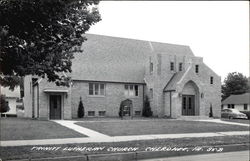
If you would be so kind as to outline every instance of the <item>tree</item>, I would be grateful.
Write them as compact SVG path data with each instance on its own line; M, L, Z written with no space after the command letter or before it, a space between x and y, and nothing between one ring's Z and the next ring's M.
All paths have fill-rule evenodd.
M235 72L231 72L233 73L229 73L225 79L223 84L222 85L222 100L223 100L232 94L241 94L246 92L250 89L247 77L245 76L241 73Z
M152 116L153 112L152 114L150 103L148 96L146 96L145 99L143 109L142 114L144 117L148 117Z
M81 51L81 45L86 39L83 34L94 24L101 20L97 7L94 7L100 2L97 0L1 0L0 3L0 84L11 87L13 89L19 83L17 78L27 75L36 75L47 78L50 81L54 82L58 85L65 85L65 74L61 74L64 73L71 72L71 61L74 57L72 53Z
M7 101L6 100L5 96L4 95L0 95L0 113L4 113L9 111L10 109L10 108Z
M82 98L80 96L80 100L78 108L78 118L83 118L84 116L84 107L82 102Z

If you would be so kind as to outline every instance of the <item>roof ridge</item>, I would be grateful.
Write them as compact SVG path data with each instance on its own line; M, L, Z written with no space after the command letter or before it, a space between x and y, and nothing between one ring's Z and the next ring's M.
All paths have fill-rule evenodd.
M189 45L177 44L170 43L157 41L153 41L142 39L131 38L125 37L121 37L106 35L97 34L89 33L85 33L85 35L91 35L100 36L114 38L124 39L129 40L140 41L154 43L166 44L170 45L181 46L190 48L190 46Z

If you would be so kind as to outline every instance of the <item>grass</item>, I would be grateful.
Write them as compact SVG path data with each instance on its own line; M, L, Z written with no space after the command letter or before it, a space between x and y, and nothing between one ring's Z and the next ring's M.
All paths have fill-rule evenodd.
M48 139L65 138L86 137L86 136L62 126L54 122L50 121L45 121L20 118L0 118L0 140L6 141L7 140L23 140L44 139Z
M192 121L174 120L166 119L163 119L159 120L149 120L145 121L141 120L125 120L119 121L113 122L115 121L99 122L77 122L76 124L99 132L105 134L112 136L135 135L158 134L165 134L188 133L195 133L212 132L235 131L248 131L249 129L248 127L244 127L236 125L230 125L214 123L206 122Z
M59 150L55 151L31 150L33 146L9 147L1 147L0 151L2 160L11 159L23 159L32 157L33 158L57 157L70 156L81 156L87 154L94 154L117 153L122 153L119 151L107 151L111 147L136 147L139 149L136 151L144 151L148 147L162 147L166 146L173 147L181 147L185 148L185 147L210 146L217 146L219 147L223 145L234 144L245 144L249 143L249 136L224 136L220 137L196 138L169 139L145 140L125 142L109 143L98 143L76 144L55 145L51 145L37 146L40 147L61 147ZM67 147L88 147L86 148L95 147L104 147L104 150L98 151L64 151L63 149Z
M250 120L244 119L226 119L224 118L220 120L225 121L240 123L245 124L250 124Z

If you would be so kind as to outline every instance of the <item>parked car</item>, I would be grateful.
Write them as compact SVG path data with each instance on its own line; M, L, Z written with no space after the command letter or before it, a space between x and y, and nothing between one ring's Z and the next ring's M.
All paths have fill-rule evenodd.
M221 117L224 118L235 119L233 118L242 119L247 119L247 118L246 114L243 113L236 109L223 109L221 112Z

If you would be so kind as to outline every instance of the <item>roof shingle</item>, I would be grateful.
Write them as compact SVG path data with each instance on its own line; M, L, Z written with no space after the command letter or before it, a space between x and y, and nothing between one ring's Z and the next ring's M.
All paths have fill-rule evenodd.
M83 53L75 53L72 65L72 80L81 80L104 81L121 82L140 83L144 83L145 63L148 62L148 56L152 54L169 54L188 55L193 56L191 49L187 46L170 44L131 39L114 37L99 35L89 34L85 34L88 40L82 44Z
M222 100L222 104L250 104L250 93L243 93L245 94L235 95L231 95L223 101Z

